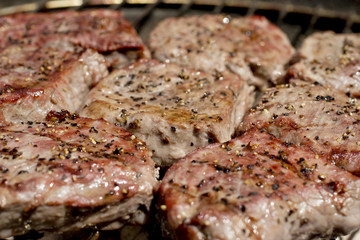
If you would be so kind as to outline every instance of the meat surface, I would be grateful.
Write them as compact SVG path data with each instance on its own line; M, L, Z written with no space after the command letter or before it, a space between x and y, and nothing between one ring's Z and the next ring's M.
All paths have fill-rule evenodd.
M0 177L1 181L0 190L0 238L5 238L16 235L23 234L32 230L43 232L49 231L54 232L75 231L87 227L108 230L120 228L124 224L143 224L146 219L147 212L158 183L156 179L158 173L154 163L151 158L151 152L145 144L128 131L102 120L95 120L79 117L63 112L50 112L48 116L49 121L41 122L26 122L0 128L0 140L2 147L0 151Z
M151 55L132 26L124 17L120 11L101 9L92 10L78 11L61 11L50 13L21 13L0 17L0 32L5 38L0 39L0 47L2 48L10 45L27 44L31 44L39 46L43 45L43 41L50 41L55 38L59 40L70 42L77 46L80 46L86 49L92 49L102 53L112 68L118 68L135 61L139 58Z
M174 239L216 239L220 240L229 239L303 240L315 237L324 237L333 235L337 233L347 233L360 226L360 179L346 171L341 169L322 158L317 158L315 153L304 148L289 144L280 140L269 134L255 129L251 129L243 135L228 142L210 145L204 148L194 151L185 158L174 164L166 173L159 190L158 208L164 236Z
M87 117L100 118L116 123L132 132L139 138L145 141L154 154L153 158L158 165L166 167L196 148L214 142L221 142L229 140L236 129L239 125L246 110L251 107L254 100L254 89L236 75L228 74L213 75L181 67L174 64L159 63L157 60L142 59L128 67L115 71L99 83L90 93L80 114Z
M30 45L12 45L0 50L0 120L2 124L11 123L19 123L22 121L29 121L44 120L48 111L53 110L61 111L63 108L73 112L77 111L88 92L97 82L108 74L107 68L104 57L92 50L86 50L77 47L70 43L61 41L54 40L46 43L41 47Z
M290 68L289 73L291 76L309 81L318 82L322 84L331 86L353 96L360 97L360 34L337 34L328 30L327 32L314 33L305 39L298 53L300 61Z
M232 72L239 75L250 84L256 85L262 88L268 85L269 82L276 83L281 82L285 72L284 66L288 63L294 52L294 50L285 34L276 26L270 23L266 18L261 16L239 17L233 18L223 15L196 15L176 18L168 18L159 23L157 27L151 32L149 40L149 46L154 58L163 61L169 61L184 66L190 67L208 72Z
M64 41L68 41L84 48L90 48L102 52L106 52L118 50L144 50L144 44L130 23L125 19L120 11L97 9L98 10L74 11L62 11L51 13L23 13L4 16L0 18L0 32L2 36L8 36L0 39L0 48L15 44L26 43L33 42L40 37L45 37L49 39L55 37ZM33 44L43 44L40 40Z
M360 105L357 99L350 98L340 91L313 83L294 79L288 84L268 89L261 98L257 106L250 110L245 117L241 127L241 131L245 131L254 127L263 130L272 134L286 142L298 145L305 145L317 153L321 157L327 159L329 163L334 163L340 167L360 176Z
M50 13L25 13L0 17L0 33L5 37L0 39L0 121L4 123L33 120L44 120L48 111L53 110L59 111L65 109L73 112L77 111L80 105L89 91L97 82L108 74L108 68L121 67L147 54L144 45L134 29L119 11L105 10L88 10L83 12L65 11Z

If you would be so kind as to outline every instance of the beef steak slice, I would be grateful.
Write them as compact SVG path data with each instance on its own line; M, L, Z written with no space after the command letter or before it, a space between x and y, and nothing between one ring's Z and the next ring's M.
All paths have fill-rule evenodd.
M85 50L67 42L55 40L50 42L46 42L43 46L39 47L29 44L22 44L12 45L0 50L0 120L4 123L26 121L44 120L48 111L66 109L70 111L77 111L80 105L92 86L109 73L103 57L93 50Z
M155 60L143 59L127 67L116 71L115 71L99 83L90 93L80 115L95 118L102 118L122 126L132 132L146 143L154 152L154 159L158 165L166 167L196 148L212 142L220 142L229 140L242 119L244 113L252 104L254 100L253 88L249 86L236 75L228 74L213 75L180 67L174 64L159 63Z
M0 48L19 43L32 41L40 37L45 37L52 38L54 37L69 41L84 48L90 48L102 52L109 52L109 51L133 49L144 50L144 44L130 23L125 19L120 11L101 9L96 10L74 11L61 11L50 13L21 13L0 17L0 31L2 35L7 37L0 39Z
M99 80L108 74L108 67L120 67L144 55L146 51L143 43L130 24L119 11L105 10L89 10L80 12L70 11L65 11L50 13L27 13L17 14L0 17L0 32L7 37L0 39L0 103L1 107L0 118L1 122L16 122L30 120L43 120L49 110L57 110L66 109L72 112L77 110L90 88L94 86Z
M278 240L309 239L316 236L326 237L339 233L347 233L360 226L360 179L352 174L337 167L305 148L287 144L271 135L253 128L240 137L224 143L212 144L206 147L195 151L173 165L166 173L159 190L158 209L164 236L174 239L255 239Z
M328 85L359 98L360 94L360 34L336 34L328 30L327 32L315 33L306 38L299 50L298 57L301 60L290 68L289 73L291 76L309 81L318 82L324 85Z
M241 126L241 131L245 131L253 127L266 131L287 142L299 145L305 145L322 157L328 159L328 161L357 175L360 175L360 106L357 100L350 98L340 91L314 83L294 79L288 84L279 86L275 88L268 89L261 98L257 106L252 109L247 113Z
M151 158L151 152L145 144L128 131L102 120L95 120L77 117L66 112L52 112L47 116L52 120L41 122L27 122L0 128L0 140L2 147L0 151L0 177L1 181L0 190L0 238L4 238L25 233L31 230L57 232L74 231L87 227L94 227L107 230L120 228L124 223L143 224L157 185L157 171Z
M284 66L288 63L294 52L294 50L285 34L276 26L272 24L264 17L259 16L241 17L236 17L232 18L224 15L197 15L175 18L168 18L159 23L157 27L151 32L149 39L149 46L154 58L163 61L168 61L176 63L180 65L194 68L208 72L220 72L229 71L239 75L250 84L254 84L260 87L268 86L268 82L279 83L282 79L285 73Z

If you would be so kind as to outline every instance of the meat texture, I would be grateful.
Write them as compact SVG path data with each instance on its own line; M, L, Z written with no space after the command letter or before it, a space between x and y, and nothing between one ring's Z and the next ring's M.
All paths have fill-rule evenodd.
M254 84L260 87L265 87L269 81L273 83L280 83L285 73L284 65L288 63L294 52L294 50L285 34L276 26L270 23L266 18L261 16L239 17L233 18L223 15L196 15L176 18L168 18L158 24L158 26L151 32L149 40L149 46L154 58L163 61L169 61L183 66L192 67L203 71L212 72L232 72L239 75L250 84Z
M243 239L290 240L295 239L302 240L314 237L324 237L333 235L337 233L346 233L360 226L360 179L346 171L339 168L322 158L317 158L315 154L307 149L284 142L267 133L252 129L240 137L221 144L213 144L193 152L175 164L167 171L159 190L158 208L164 235L176 239Z
M293 143L297 145L305 145L314 151L322 158L326 158L329 163L333 163L357 175L360 175L360 106L358 100L350 98L340 91L327 87L294 79L288 84L268 89L261 98L257 106L250 110L246 115L241 127L241 131L245 131L253 127L266 131L289 143Z
M84 116L95 118L102 118L126 128L148 144L154 153L154 159L158 165L166 167L196 148L214 142L220 142L229 140L242 119L245 112L252 104L254 100L253 88L249 86L236 75L224 74L213 75L180 67L174 64L159 63L155 60L143 59L127 67L116 71L115 71L99 83L90 93L80 114Z
M142 41L130 23L125 19L120 11L97 9L96 10L74 11L62 11L51 13L32 13L8 15L0 18L0 34L8 37L0 39L0 47L2 48L12 44L30 43L39 46L43 45L43 41L50 41L54 38L70 42L77 46L80 46L86 49L90 48L100 52L105 56L112 68L119 68L128 64L144 56L149 56L149 53Z
M0 51L0 119L2 123L19 123L22 121L27 121L44 120L48 111L66 109L73 112L78 110L83 99L88 93L91 87L108 74L104 58L96 52L76 47L70 43L58 41L51 41L41 47L37 47L30 45L12 45Z
M47 111L66 109L72 112L77 111L81 103L90 89L102 78L108 74L108 67L121 66L128 63L128 57L134 59L141 56L135 52L144 53L144 45L128 21L123 18L121 12L106 10L90 10L81 12L31 13L5 16L0 18L0 31L6 38L0 39L0 103L1 107L0 119L3 123L33 120L44 120Z
M360 97L360 34L336 34L328 30L327 32L315 33L305 39L298 53L300 59L301 60L290 68L289 73L291 76L309 81L318 82L322 84L331 86L353 96Z
M15 44L26 43L32 42L39 37L54 38L60 39L67 41L85 48L90 48L102 52L106 52L120 50L144 50L144 45L134 29L131 25L123 16L121 12L110 10L99 9L97 10L75 11L63 11L51 13L23 13L4 16L0 18L0 31L2 35L7 37L0 39L0 48ZM42 44L40 41L36 43Z
M48 117L49 121L39 122L28 122L0 128L1 141L0 160L1 178L0 193L0 238L6 238L15 235L23 234L31 230L56 232L73 231L88 227L107 230L120 228L124 223L143 224L154 192L157 188L157 171L151 157L151 152L145 144L128 131L102 120L96 120L81 118L63 111L49 113Z

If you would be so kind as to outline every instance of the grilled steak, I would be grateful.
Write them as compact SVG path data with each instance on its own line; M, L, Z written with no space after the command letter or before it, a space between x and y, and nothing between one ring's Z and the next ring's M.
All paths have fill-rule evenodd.
M96 10L89 10L77 12L73 11L62 11L51 13L36 13L16 14L5 16L0 18L0 32L5 38L0 39L0 47L2 48L14 44L16 45L24 43L42 46L44 41L51 41L55 38L70 42L86 49L90 48L103 53L111 66L117 68L126 65L140 57L149 56L149 52L145 47L142 41L130 23L125 19L120 11L98 9Z
M103 80L92 90L87 98L84 108L79 115L95 118L102 118L108 121L116 123L132 132L146 143L154 152L154 159L158 165L166 167L197 147L203 146L213 142L220 142L229 140L242 119L244 113L252 104L254 100L253 88L248 86L244 81L235 75L227 74L222 74L213 75L180 67L174 64L159 63L155 60L143 59L123 69L115 71Z
M72 112L76 111L91 87L108 74L107 67L121 67L145 54L144 45L128 21L124 19L121 12L108 10L89 10L81 12L32 13L11 15L0 17L0 33L7 37L0 39L0 103L1 107L0 118L2 122L15 122L31 120L43 120L49 110L57 110L66 109ZM101 52L103 56L96 52Z
M132 26L123 16L121 12L109 10L90 10L78 12L72 11L63 11L51 13L25 13L4 16L0 18L0 29L1 35L6 37L0 39L0 49L9 45L32 42L36 38L45 36L50 39L54 37L68 41L85 48L89 48L94 49L100 52L106 52L118 50L136 49L143 50L144 46L141 40ZM42 44L40 41L36 44Z
M329 32L315 33L307 38L306 38L299 51L300 61L291 67L289 71L290 75L309 81L318 82L322 84L331 86L344 92L355 96L360 97L360 34L336 34L333 32L327 31Z
M2 123L40 120L44 120L48 111L66 109L70 111L77 111L83 99L89 91L91 87L108 74L108 71L103 57L92 50L85 50L65 41L55 40L46 42L41 48L30 44L22 45L23 44L11 45L1 50L0 51L0 119Z
M119 127L101 120L82 118L63 112L52 112L47 116L50 121L42 122L27 122L0 128L1 143L0 158L1 179L0 192L0 238L4 238L25 233L31 230L42 231L72 231L87 227L94 227L107 230L120 228L124 223L145 223L145 214L149 207L154 190L157 186L157 172L151 157L151 153L142 141L138 139L131 133Z
M184 17L164 19L152 32L149 39L149 46L154 58L164 61L168 61L176 63L180 65L190 67L209 72L219 72L230 71L239 75L249 83L262 87L266 86L268 81L275 83L279 83L285 73L284 67L293 55L294 50L285 34L277 27L269 22L266 18L259 16L232 18L222 15L197 15Z
M221 144L213 144L193 152L175 164L167 171L159 190L159 201L158 206L164 235L177 239L264 239L268 240L305 239L316 236L329 236L337 232L346 233L360 226L360 179L346 171L339 168L322 158L317 158L315 154L305 148L295 146L279 140L267 133L252 129L240 137Z
M299 145L306 145L314 151L320 156L355 174L360 175L360 106L357 100L348 97L340 91L334 89L311 83L298 80L293 80L290 84L268 89L262 97L259 104L248 113L244 118L241 129L245 131L253 127L266 131L285 141Z

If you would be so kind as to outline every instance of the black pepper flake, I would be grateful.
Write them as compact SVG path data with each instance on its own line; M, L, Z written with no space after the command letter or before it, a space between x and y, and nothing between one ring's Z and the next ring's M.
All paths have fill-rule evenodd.
M278 184L272 184L272 189L274 190L278 190L279 186Z
M28 171L24 170L20 170L18 173L18 175L28 173Z
M228 168L215 164L213 165L216 170L221 171L225 173L229 173L231 170Z
M243 211L243 214L246 210L246 209L245 205L241 205L240 208L242 213Z
M203 187L201 186L207 181L204 179L202 179L199 184L196 185L197 188Z
M112 143L108 143L104 146L107 148L110 148L113 144Z
M226 198L222 198L221 201L224 205L228 205L229 203L229 202Z
M138 97L130 96L130 97L133 101L137 102L143 99L142 97Z
M121 147L120 148L116 148L113 152L113 154L118 155L120 155L122 150L124 149Z
M202 199L206 197L209 197L209 192L206 192L200 195L200 199Z
M169 142L168 137L167 139L166 137L162 139L162 143L165 144L169 144Z
M133 82L134 81L130 80L129 81L125 83L124 87L126 87L130 86Z
M212 189L213 191L218 192L223 190L223 187L221 186L214 186Z
M172 132L176 132L176 127L172 126L171 125L171 130Z
M300 164L306 160L302 157L298 160L300 161L297 161L297 164Z
M89 131L90 133L93 132L98 133L98 130L95 129L95 127L91 127Z
M325 96L317 95L315 99L315 101L318 101L323 100L327 102L331 102L335 100L335 98L331 96Z

